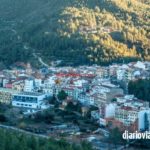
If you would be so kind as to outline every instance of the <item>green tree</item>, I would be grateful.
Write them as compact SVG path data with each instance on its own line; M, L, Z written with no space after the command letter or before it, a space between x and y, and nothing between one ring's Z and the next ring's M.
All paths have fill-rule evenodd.
M67 94L64 90L61 90L58 94L57 96L59 100L65 100L66 99L68 95Z
M74 144L70 144L66 141L62 139L62 140L57 141L53 139L47 139L43 138L35 137L28 135L17 132L16 132L9 130L0 129L0 136L2 139L0 141L0 150L92 150L92 148L90 144L85 142L83 144L82 142L80 146Z
M140 79L136 81L130 81L128 85L128 88L129 94L133 94L138 98L142 100L144 100L150 102L150 95L149 97L150 89L150 79L142 79L144 80Z
M109 141L114 144L115 144L116 147L118 143L119 144L121 141L122 143L122 135L119 129L117 128L113 128L115 129L112 129L109 135Z

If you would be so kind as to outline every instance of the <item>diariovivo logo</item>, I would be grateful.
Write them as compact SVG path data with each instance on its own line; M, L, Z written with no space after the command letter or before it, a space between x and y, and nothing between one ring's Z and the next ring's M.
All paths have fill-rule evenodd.
M135 133L129 133L126 129L125 131L122 135L123 140L124 139L128 139L126 140L131 139L135 140L138 139L150 139L150 132L146 131L146 132L141 133L137 131L133 132Z

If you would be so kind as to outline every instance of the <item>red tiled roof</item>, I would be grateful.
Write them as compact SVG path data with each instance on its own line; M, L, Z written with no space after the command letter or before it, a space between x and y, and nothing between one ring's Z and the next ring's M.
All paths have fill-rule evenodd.
M84 74L70 73L59 73L57 74L56 75L56 76L61 77L94 77L96 75L92 74Z
M128 110L133 110L132 107L126 106L122 106L121 109Z

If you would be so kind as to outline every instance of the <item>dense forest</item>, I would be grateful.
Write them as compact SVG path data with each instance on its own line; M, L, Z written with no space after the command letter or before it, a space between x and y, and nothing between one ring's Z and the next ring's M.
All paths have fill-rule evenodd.
M48 63L57 60L62 60L62 65L98 64L105 65L115 62L119 63L140 60L150 60L150 5L149 0L75 0L4 0L0 0L0 67L8 66L17 61L33 61L33 53L36 53L41 56Z
M9 130L0 129L0 138L1 136L0 143L0 150L92 150L91 145L87 143L83 142L80 146L78 144L78 146L74 144L70 144L63 140L57 141L52 139L48 139L40 138L28 135L23 134L18 132L8 131Z
M128 86L129 94L133 94L138 98L142 100L144 100L150 102L150 79L142 79L144 80L140 79L136 81L130 81Z

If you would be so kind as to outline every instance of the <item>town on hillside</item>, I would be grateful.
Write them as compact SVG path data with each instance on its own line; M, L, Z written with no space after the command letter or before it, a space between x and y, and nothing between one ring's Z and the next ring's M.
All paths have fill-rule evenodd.
M82 140L86 140L94 145L95 148L99 148L99 146L108 147L108 142L111 134L112 138L116 135L112 135L115 131L120 134L127 130L131 132L140 131L138 132L150 131L150 114L149 101L145 96L143 100L133 92L137 87L131 85L140 80L150 80L150 62L133 62L126 64L115 64L105 67L96 65L90 66L68 67L45 67L38 69L33 68L30 64L21 63L17 63L8 70L0 70L0 119L1 125L14 127L25 131L57 138L64 138L70 141L80 142ZM110 139L114 144L118 139ZM115 146L110 144L111 147Z

